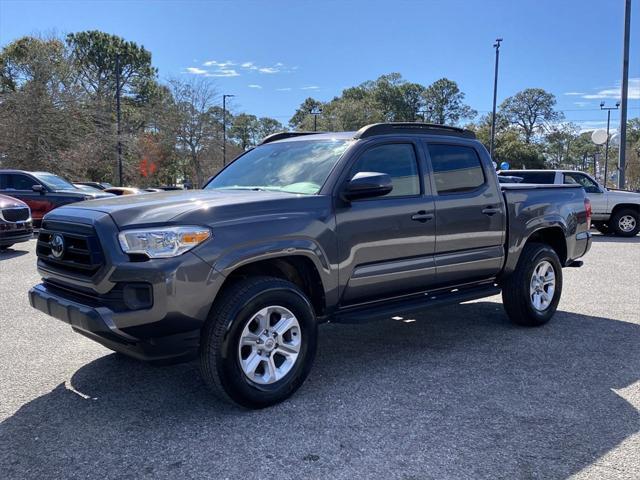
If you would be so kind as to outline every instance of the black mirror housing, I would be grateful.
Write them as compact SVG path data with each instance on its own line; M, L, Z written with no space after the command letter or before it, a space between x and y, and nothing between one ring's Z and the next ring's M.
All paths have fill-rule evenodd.
M393 187L391 178L388 174L376 172L359 172L350 180L342 192L343 200L350 201L368 198L372 198L386 195L392 191Z

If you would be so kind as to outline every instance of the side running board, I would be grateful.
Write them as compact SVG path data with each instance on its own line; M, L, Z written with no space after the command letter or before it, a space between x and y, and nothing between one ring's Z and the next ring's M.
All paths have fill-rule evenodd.
M465 302L495 295L501 292L500 288L493 284L485 284L480 286L459 288L429 292L389 301L382 301L369 304L343 308L336 312L329 321L337 323L364 323L392 318L398 316L403 316L434 307Z

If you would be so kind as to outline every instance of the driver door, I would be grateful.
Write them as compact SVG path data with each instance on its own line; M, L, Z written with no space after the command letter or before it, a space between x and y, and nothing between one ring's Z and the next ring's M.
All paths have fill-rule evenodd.
M412 141L400 142L387 142L375 143L359 154L349 171L348 179L360 172L386 173L391 177L393 190L385 196L346 202L338 197L336 212L336 230L340 262L339 272L342 295L341 304L348 305L423 290L435 281L434 249L435 245L435 208L428 182L423 182L424 172L419 146Z
M588 176L582 173L574 172L566 172L564 175L563 183L570 184L578 183L583 187L591 203L593 215L607 215L607 202L606 195L598 184Z

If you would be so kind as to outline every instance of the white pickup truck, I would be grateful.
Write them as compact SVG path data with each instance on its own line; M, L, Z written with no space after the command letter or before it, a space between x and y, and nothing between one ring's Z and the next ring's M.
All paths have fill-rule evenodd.
M614 233L621 236L630 237L637 235L640 230L640 193L605 188L589 175L583 172L567 170L506 170L497 172L499 176L519 177L523 179L521 183L538 184L579 184L583 186L591 202L592 210L592 223L595 228L602 233Z

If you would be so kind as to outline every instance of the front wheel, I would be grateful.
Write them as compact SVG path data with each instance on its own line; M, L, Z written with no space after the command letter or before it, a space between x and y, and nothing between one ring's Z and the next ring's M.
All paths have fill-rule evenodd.
M294 283L271 277L257 277L239 281L228 288L215 303L202 335L200 351L200 366L204 381L218 397L248 408L263 408L281 402L290 396L302 385L310 370L315 356L317 337L317 326L313 308L304 293Z
M640 219L637 211L629 209L622 209L615 213L612 217L609 224L611 228L617 235L625 237L632 237L638 234L640 230Z
M504 283L502 293L503 303L508 316L514 323L525 326L539 326L548 322L555 313L561 296L562 286L562 269L558 256L554 250L547 245L536 243L526 244L522 252L516 268L512 275Z

